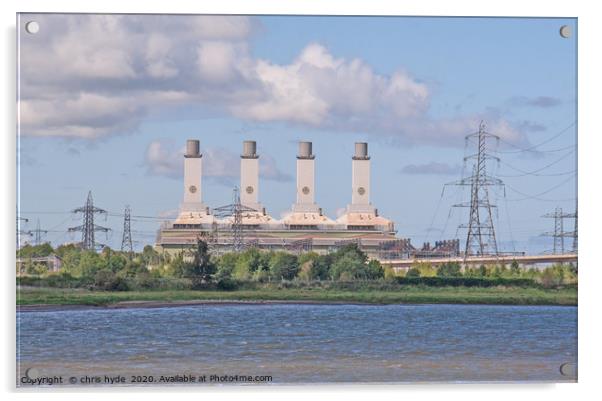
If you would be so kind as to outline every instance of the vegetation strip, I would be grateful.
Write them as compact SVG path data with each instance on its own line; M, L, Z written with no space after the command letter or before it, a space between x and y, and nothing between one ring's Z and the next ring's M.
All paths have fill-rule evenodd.
M141 301L158 303L216 301L240 302L257 301L390 304L406 303L410 304L435 303L476 304L564 305L577 305L577 267L572 265L554 265L541 270L520 268L518 264L463 268L455 262L436 267L426 263L416 264L406 272L396 272L375 260L371 260L353 243L324 256L309 252L298 255L282 252L269 252L251 248L242 252L213 255L205 242L200 239L196 245L176 256L156 253L149 245L140 253L130 254L105 248L101 253L83 250L73 245L63 245L54 250L49 244L22 247L16 255L23 261L18 267L17 305L115 305L121 302ZM33 261L35 257L55 253L63 261L59 272L51 272Z
M176 302L182 301L304 301L385 304L412 303L499 304L536 305L577 305L577 292L575 288L556 289L516 288L496 288L439 287L435 288L408 287L398 291L350 291L315 289L266 289L235 291L138 291L116 292L79 290L73 289L22 288L17 299L19 305L45 304L52 305L91 305L104 306L126 301Z

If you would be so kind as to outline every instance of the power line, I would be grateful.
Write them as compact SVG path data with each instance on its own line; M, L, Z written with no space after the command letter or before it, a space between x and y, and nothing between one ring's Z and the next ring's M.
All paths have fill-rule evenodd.
M563 129L555 135L535 145L533 145L527 148L522 148L502 139L499 139L503 142L517 149L513 151L499 151L496 153L502 153L507 154L516 153L527 152L531 151L536 148L550 142L555 139L559 137L566 132L572 127L576 125L576 122L572 122L570 125ZM549 152L544 150L545 151L537 151L541 153ZM556 149L552 151L557 151Z
M58 211L24 211L23 214L35 215L42 214L46 214L69 215L73 212L65 211L60 212ZM164 221L169 219L172 217L165 217L165 218L153 216L131 215L130 217L133 219L147 219L160 221ZM107 211L106 215L110 217L120 217L120 218L124 217L124 213L119 213Z
M533 175L537 176L539 172L544 170L558 163L574 153L575 153L575 148L573 150L565 154L559 158L548 164L538 169L531 171L525 171L521 169L517 168L506 162L499 161L504 165L518 172L522 173L522 175L516 175L516 177L519 177L527 175ZM544 176L543 174L539 176ZM575 172L575 170L572 171Z
M498 177L509 178L523 177L529 175L541 177L552 177L563 176L572 174L576 173L576 170L572 170L566 172L547 174L532 174L524 173L526 174L508 175L498 175Z
M506 185L509 189L525 197L521 199L510 199L507 201L520 201L529 199L533 199L543 201L553 201L555 200L543 199L539 198L540 196L548 193L570 181L575 176L570 176L565 180L558 184L536 195L532 195L526 194L516 189L509 185ZM566 200L573 200L573 198L569 198Z

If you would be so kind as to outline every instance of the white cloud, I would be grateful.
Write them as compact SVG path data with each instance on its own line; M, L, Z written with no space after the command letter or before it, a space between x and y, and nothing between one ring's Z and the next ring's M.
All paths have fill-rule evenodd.
M178 73L178 69L172 59L169 58L169 53L172 48L172 43L164 34L154 33L150 35L147 44L145 57L148 64L145 69L149 75L154 78L170 78L176 76Z
M399 71L389 77L374 73L370 67L360 59L345 60L336 58L324 47L318 44L311 44L304 49L296 60L289 65L278 65L265 60L256 60L248 76L254 76L262 89L262 96L247 103L234 104L231 108L235 115L259 121L273 121L277 120L290 121L316 126L348 128L359 120L372 124L379 118L392 119L418 116L427 109L429 97L429 92L427 86L418 82L404 72Z
M133 132L145 118L157 111L165 114L172 108L196 109L205 116L209 111L248 120L267 122L280 121L319 129L349 131L388 136L403 143L427 143L447 146L461 144L460 137L476 129L480 119L488 117L489 128L508 141L519 142L525 139L520 126L487 114L435 120L428 115L432 91L428 86L401 68L389 75L379 74L361 58L341 58L319 43L308 44L291 63L280 64L253 57L250 47L257 20L244 16L78 15L43 14L35 16L45 35L24 35L20 46L21 84L20 118L22 135L93 138Z
M237 50L234 44L222 41L209 41L200 44L197 49L197 61L201 77L210 81L220 83L228 80L234 75L236 67Z
M182 149L174 151L158 141L153 141L148 146L145 159L147 170L149 174L176 178L182 177L183 173L183 158L184 150Z

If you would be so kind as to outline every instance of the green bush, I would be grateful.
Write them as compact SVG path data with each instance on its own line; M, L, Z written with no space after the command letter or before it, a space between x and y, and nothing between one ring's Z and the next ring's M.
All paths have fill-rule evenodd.
M97 272L94 277L94 289L108 291L126 291L129 289L126 280L118 276L109 269L104 269Z
M238 289L240 283L235 280L228 278L223 278L218 281L217 282L217 289L225 291L232 291Z
M539 287L539 284L530 279L514 278L491 278L469 277L422 277L408 276L408 274L404 277L398 277L396 280L398 284L405 285L420 285L434 287L452 286L457 287L461 286L468 287L494 287L498 286L529 287Z

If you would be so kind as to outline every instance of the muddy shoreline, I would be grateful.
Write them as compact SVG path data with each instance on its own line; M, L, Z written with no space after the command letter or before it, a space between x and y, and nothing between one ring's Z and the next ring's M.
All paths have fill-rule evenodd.
M310 305L380 305L375 303L369 303L342 301L338 302L334 301L294 300L198 300L194 301L123 301L106 305L65 304L45 304L17 305L16 312L33 312L56 311L85 310L91 309L94 310L109 309L160 308L190 306L215 306L213 305L226 306L255 305L285 305L289 304Z

